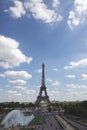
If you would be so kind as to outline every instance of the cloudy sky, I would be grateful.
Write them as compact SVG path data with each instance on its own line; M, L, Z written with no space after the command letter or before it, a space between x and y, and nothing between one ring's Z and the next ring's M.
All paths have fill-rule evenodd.
M46 64L45 65L45 80L48 94L51 100L66 101L83 100L87 100L87 28L87 0L66 0L50 0L0 0L0 102L6 101L33 102L35 101L38 94L41 82L41 71L42 63Z

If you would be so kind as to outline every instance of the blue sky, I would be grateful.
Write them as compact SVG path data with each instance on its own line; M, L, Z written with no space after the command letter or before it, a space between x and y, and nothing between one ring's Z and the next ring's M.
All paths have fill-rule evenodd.
M45 65L45 78L47 89L48 94L51 100L66 101L83 100L87 100L87 41L87 0L72 0L65 1L61 0L20 0L0 0L0 102L7 101L14 101L25 102L30 101L34 102L39 92L41 81L41 71L42 63L46 64Z

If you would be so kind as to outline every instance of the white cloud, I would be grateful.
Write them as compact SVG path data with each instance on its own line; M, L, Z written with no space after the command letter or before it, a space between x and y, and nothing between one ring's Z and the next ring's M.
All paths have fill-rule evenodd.
M6 93L15 94L17 94L17 91L8 90Z
M6 71L5 73L1 74L0 73L0 77L4 77L14 79L25 79L26 80L32 78L32 75L28 73L25 71Z
M0 100L4 102L8 101L11 102L11 101L18 102L16 101L21 102L30 102L35 101L36 97L36 91L32 89L29 89L25 87L25 89L18 89L16 88L17 86L16 87L12 89L12 88L8 90L4 90L2 94L2 91L0 95ZM26 93L28 90L28 94ZM23 88L24 87L20 86L21 87ZM29 94L29 92L30 92L30 93ZM3 96L2 97L2 95L3 95Z
M5 73L1 74L0 73L0 77L8 78L7 79L8 83L12 84L16 89L23 90L27 88L22 85L24 85L28 82L25 81L33 77L31 76L33 75L31 75L25 71L6 71Z
M58 72L59 70L60 69L54 68L53 67L53 71Z
M81 74L80 78L82 79L80 80L87 80L87 74Z
M51 94L53 95L57 94L58 96L59 92L60 91L55 90L51 90Z
M29 95L33 95L37 92L34 90L29 89L31 90L27 89L26 89L24 92Z
M0 92L4 90L2 89L0 89Z
M14 6L9 7L9 9L5 9L4 12L8 12L10 15L11 16L15 18L20 18L25 15L28 16L31 14L33 18L34 17L36 20L40 20L45 23L54 23L62 20L62 16L57 13L54 8L58 7L59 3L59 0L53 0L52 5L54 7L53 9L51 8L52 9L48 8L48 7L44 2L44 0L30 0L22 1L16 0L12 0L12 1L14 5Z
M23 96L21 95L23 94L16 92L18 91L9 90L7 91L6 92L6 93L8 97L9 99L9 97L15 99L17 97Z
M66 101L71 101L80 100L81 101L86 99L87 98L87 94L86 96L85 91L79 92L81 91L69 91L67 94L67 91L64 95L64 96L63 100Z
M38 69L34 71L37 73L41 73L42 71L42 69Z
M23 95L21 93L20 93L13 94L17 97L21 97Z
M65 66L64 68L65 70L75 68L79 67L83 67L87 66L87 58L83 59L82 59L76 62L70 62L70 65L69 66Z
M52 86L59 86L60 84L60 82L58 81L52 80L51 78L47 78L47 80L50 84L51 83Z
M12 0L14 5L14 6L8 8L10 9L6 10L5 11L5 12L9 12L10 15L15 18L20 18L27 13L26 12L25 10L22 2L17 0Z
M53 0L52 6L55 8L57 8L60 3L59 0Z
M72 29L77 26L83 23L87 18L86 19L87 15L87 0L82 1L84 0L74 0L74 7L73 8L69 13L67 24L69 25L70 29Z
M47 78L48 83L49 82L50 82L54 81L50 78Z
M59 91L54 89L55 90L48 90L48 93L50 100L56 100L54 99L59 100L60 94L60 92Z
M60 84L61 83L57 81L53 81L52 84L54 86L59 86Z
M69 78L75 78L77 76L73 75L67 75L64 77Z
M49 9L45 3L44 4L43 0L31 0L24 3L26 9L29 10L34 18L42 21L45 23L52 23L57 22L62 20L62 16L58 14L53 10Z
M38 88L42 87L41 86L41 83L40 85L35 86Z
M0 74L0 77L6 77L2 74Z
M57 90L48 90L48 94L50 97L48 98L52 99L56 98L54 97L58 98L58 95L61 93Z
M27 87L21 86L15 86L16 89L25 90L26 88Z
M82 88L86 89L87 87L85 85L73 84L69 84L65 85L70 89L70 88L73 89L78 89Z
M19 49L18 46L19 48L19 43L14 39L7 37L6 37L2 35L0 35L0 66L6 69L11 68L13 68L20 65L20 64L24 62L29 63L31 62L32 58L30 57L25 56Z
M10 83L17 86L25 85L26 83L26 81L25 80L21 80L17 79L19 80L9 80L9 84Z
M77 88L76 90L75 87L70 87L72 88L67 87L66 91L60 91L56 89L50 90L49 88L48 93L50 100L64 101L75 101L80 100L81 101L87 99L87 89L81 89L81 92L79 87L79 92ZM84 87L79 86L82 88Z

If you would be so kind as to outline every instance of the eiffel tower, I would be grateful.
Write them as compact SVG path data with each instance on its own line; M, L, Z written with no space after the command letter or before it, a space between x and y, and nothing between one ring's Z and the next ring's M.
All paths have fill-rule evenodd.
M48 97L45 84L45 80L44 69L44 64L42 64L42 80L40 89L39 94L39 96L37 96L37 99L35 103L35 106L38 106L39 105L41 101L43 101L49 104L50 104L49 95ZM43 91L45 95L44 96L42 95Z

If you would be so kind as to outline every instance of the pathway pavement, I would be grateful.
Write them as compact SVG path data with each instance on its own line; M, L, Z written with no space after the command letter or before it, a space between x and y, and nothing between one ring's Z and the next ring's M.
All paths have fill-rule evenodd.
M63 130L58 123L54 116L50 115L52 116L47 116L47 117L43 125L42 125L36 130Z
M68 121L66 121L62 118L57 115L56 116L59 122L63 123L62 124L66 129L67 130L77 130L75 128L68 123L66 122Z

